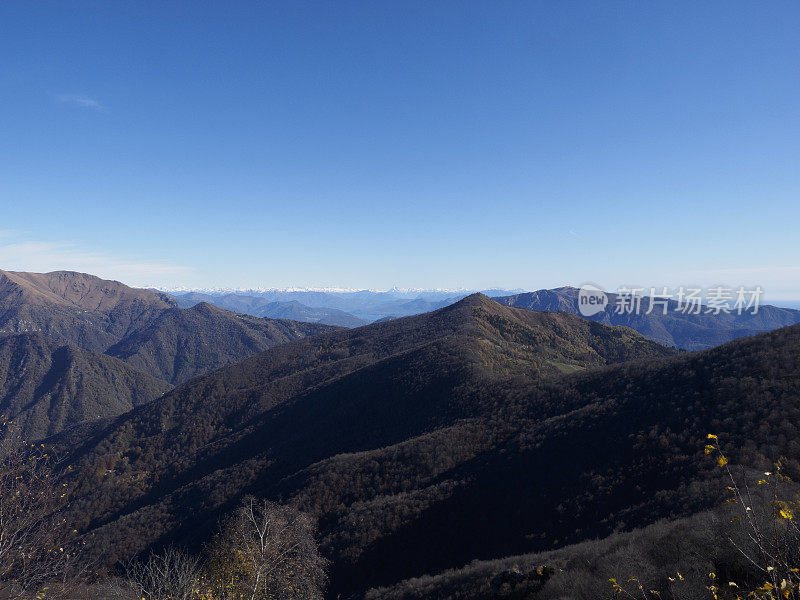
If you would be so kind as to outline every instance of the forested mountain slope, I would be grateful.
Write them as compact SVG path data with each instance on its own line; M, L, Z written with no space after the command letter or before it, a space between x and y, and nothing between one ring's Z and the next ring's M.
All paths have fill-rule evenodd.
M172 386L151 376L136 370L115 358L82 350L73 346L60 345L45 338L40 334L21 334L0 338L0 416L11 421L13 426L0 429L3 435L20 435L23 440L36 440L59 432L68 427L83 421L118 415L157 397L170 390Z
M189 309L172 308L164 312L150 325L133 333L107 350L108 354L119 358L137 368L174 384L181 383L195 376L238 361L288 341L333 330L330 326L297 321L260 318L231 312L205 303L200 303Z
M165 396L118 419L99 423L87 441L63 436L59 442L72 450L73 513L93 532L107 559L121 559L161 541L198 541L241 494L253 491L275 497L298 497L321 517L326 550L335 560L334 587L343 592L355 591L382 578L395 578L449 564L461 559L463 549L426 539L408 545L396 536L464 487L466 474L482 462L482 456L508 442L519 424L505 418L510 390L528 390L565 374L633 359L669 357L675 354L626 328L610 328L567 314L540 313L501 306L479 294L433 313L293 341L185 384ZM407 557L380 571L363 570L362 564L405 548Z
M429 564L428 574L451 568L439 576L392 585L368 594L374 599L461 598L491 598L491 579L516 564L526 569L546 563L566 570L530 598L612 598L606 578L659 575L662 586L677 571L697 572L692 583L703 591L709 570L727 570L741 557L706 517L691 523L680 520L720 503L725 494L719 471L703 451L709 431L720 436L732 465L772 471L775 459L785 456L784 473L800 482L800 326L793 326L705 351L657 361L630 363L544 382L531 391L510 385L499 422L510 424L514 432L460 473L461 486L432 509L394 534L391 542L423 550L438 539L452 539L452 533L468 525L468 534L459 533L452 549L460 558L444 562L436 550L414 560ZM358 565L363 570L374 568L394 552L388 542L371 546ZM661 521L661 525L616 541L588 542L624 530ZM554 553L546 552L567 544L580 544ZM531 551L545 554L511 558ZM467 565L475 559L489 562ZM731 515L722 520L727 528Z
M785 456L787 474L800 476L800 325L741 339L707 351L679 354L626 328L611 328L569 314L512 309L477 295L433 313L296 340L187 383L128 414L61 435L52 442L70 451L71 509L83 528L93 533L94 548L112 562L165 543L199 544L244 493L297 501L319 517L324 551L333 560L331 594L360 597L380 585L389 590L405 579L514 555L546 552L655 522L691 517L719 502L722 485L702 449L709 431L728 441L730 462L764 469L776 457Z

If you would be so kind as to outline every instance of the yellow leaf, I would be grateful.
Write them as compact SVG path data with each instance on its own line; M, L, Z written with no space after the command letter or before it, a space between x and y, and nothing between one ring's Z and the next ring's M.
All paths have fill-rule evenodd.
M723 456L719 456L717 460L717 465L720 467L724 467L728 462L727 458Z
M708 434L707 438L716 440L718 439L717 435L712 434Z

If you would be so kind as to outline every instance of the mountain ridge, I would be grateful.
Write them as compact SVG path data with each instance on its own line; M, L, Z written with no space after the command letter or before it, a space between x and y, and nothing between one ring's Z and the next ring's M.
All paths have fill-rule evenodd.
M205 304L185 311L167 295L149 290L129 287L119 282L103 280L95 276L69 271L34 273L0 271L0 338L23 333L39 333L62 345L69 345L121 358L134 367L160 379L175 383L239 360L288 340L329 330L329 326L279 319L258 318L234 313Z
M102 352L133 330L147 325L163 311L177 305L168 296L148 290L132 288L118 282L103 280L90 275L67 271L59 271L48 273L29 273L0 271L0 336L31 332L39 332L61 343L73 344L95 352Z

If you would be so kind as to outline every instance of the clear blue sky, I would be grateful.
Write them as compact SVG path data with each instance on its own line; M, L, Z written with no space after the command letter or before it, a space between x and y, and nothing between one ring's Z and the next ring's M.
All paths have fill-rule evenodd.
M2 2L0 14L0 268L34 270L74 268L136 284L204 286L505 287L537 288L594 281L610 289L618 285L762 284L771 298L800 298L800 2L413 2L137 2Z

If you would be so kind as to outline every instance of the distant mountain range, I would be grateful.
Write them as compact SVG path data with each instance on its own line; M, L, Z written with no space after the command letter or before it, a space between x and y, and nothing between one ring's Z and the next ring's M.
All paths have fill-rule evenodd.
M642 297L640 311L617 314L618 294L608 293L609 302L604 311L587 318L608 325L620 325L629 327L659 343L687 350L698 350L713 347L734 339L749 336L800 323L800 310L764 305L760 306L757 313L744 312L740 315L733 313L708 314L704 306L700 314L684 314L678 310L679 306L675 300L668 300L667 314L663 314L663 307L659 303L650 312L650 301L648 297ZM510 306L542 311L562 311L579 314L578 301L579 289L570 287L552 289L493 298L498 302Z
M389 317L409 316L435 310L453 303L472 293L468 291L424 290L400 290L396 289L380 292L368 290L346 291L318 290L293 290L200 291L166 292L181 306L186 308L202 301L233 311L274 318L286 318L349 327L354 327ZM481 291L487 296L506 295L513 292L506 290L493 289Z
M236 293L213 294L192 292L177 294L173 297L180 306L187 307L201 301L239 312L275 318L284 318L349 327L428 312L454 303L465 297L466 293L452 295L448 292L421 292L418 298L407 298L408 292L383 292L361 291L354 292L290 291L269 290L258 296ZM641 298L641 310L637 313L616 314L617 294L608 293L609 302L604 312L588 318L604 324L628 326L659 343L686 350L706 349L734 339L757 334L800 322L800 310L761 305L757 314L705 314L705 306L700 314L680 313L676 300L669 301L666 315L658 305L649 315L649 297ZM540 311L563 311L578 314L578 288L565 287L557 289L508 294L500 290L488 290L485 294L506 305Z
M300 303L296 300L282 301L274 301L267 298L228 293L215 295L198 292L189 292L171 295L181 308L190 308L202 302L236 312L262 317L288 319L299 321L312 322L345 327L357 327L368 323L368 321L334 308L313 308Z

